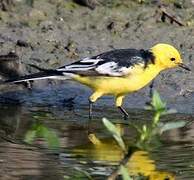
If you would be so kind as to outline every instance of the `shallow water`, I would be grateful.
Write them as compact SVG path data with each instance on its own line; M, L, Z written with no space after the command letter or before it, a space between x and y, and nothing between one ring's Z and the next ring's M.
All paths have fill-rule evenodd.
M132 145L136 136L136 131L132 128L128 128L128 122L139 124L148 124L151 119L152 115L149 111L134 109L127 109L130 115L129 121L124 121L117 109L113 108L109 97L104 98L105 102L109 102L108 105L98 103L94 108L94 117L92 121L88 121L88 109L86 97L89 93L84 91L68 93L67 99L62 98L62 93L57 92L56 97L53 96L54 92L47 96L49 91L45 94L41 91L36 90L32 93L23 93L18 97L23 97L17 105L10 104L0 106L0 113L1 118L0 125L0 179L64 179L64 177L74 179L78 178L87 179L83 175L82 171L87 172L95 179L105 179L114 169L123 156L120 149L102 124L102 117L108 117L122 132L126 140ZM184 128L169 131L163 134L160 139L158 145L153 145L148 151L138 150L134 150L130 158L128 165L130 174L142 174L148 176L153 179L175 179L194 179L194 124L190 123ZM23 142L26 133L35 125L39 124L51 130L54 130L59 137L60 145L60 152L51 151L47 149L47 144L41 138L37 139L33 145L29 145ZM193 121L192 115L182 114L174 114L162 118L163 121L174 121L178 120ZM94 145L89 139L89 134L95 135L100 140L101 144ZM76 97L76 93L81 93L81 96Z

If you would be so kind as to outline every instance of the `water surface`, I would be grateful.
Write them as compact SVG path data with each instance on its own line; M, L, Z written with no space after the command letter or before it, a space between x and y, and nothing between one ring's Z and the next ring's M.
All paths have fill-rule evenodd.
M122 151L115 142L102 124L102 118L106 117L113 122L122 132L125 139L128 144L133 145L136 135L136 131L132 128L128 128L128 122L139 124L149 124L153 114L151 112L138 109L127 109L130 115L129 121L124 121L118 110L112 106L112 101L108 96L103 99L107 104L103 103L97 103L94 108L94 117L92 121L88 121L88 109L86 96L90 93L83 91L75 91L62 98L62 94L57 91L47 96L49 91L45 92L36 90L35 92L28 94L23 94L23 98L19 99L19 103L10 103L0 106L0 145L0 179L64 179L64 177L76 179L80 175L80 171L88 172L94 179L105 179L115 169L117 164L123 157ZM159 145L154 145L148 150L135 150L132 155L128 164L130 174L142 174L155 179L163 179L167 178L172 179L194 179L194 124L190 123L186 127L166 132L161 136ZM37 124L45 127L50 130L55 132L59 136L60 146L60 151L53 151L48 149L46 143L43 139L39 138L31 145L24 143L25 134ZM193 120L192 114L182 114L176 114L167 116L162 118L162 121L172 121L183 120L189 122ZM92 133L101 142L94 145L89 138ZM77 98L77 93L83 94ZM39 97L33 94L39 94Z

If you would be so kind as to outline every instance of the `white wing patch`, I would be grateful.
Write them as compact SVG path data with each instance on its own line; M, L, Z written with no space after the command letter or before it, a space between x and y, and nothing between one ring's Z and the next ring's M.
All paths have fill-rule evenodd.
M98 73L103 75L118 76L122 76L128 74L132 68L133 67L127 68L128 67L123 67L117 66L119 65L115 62L108 62L106 63L105 63L99 66L95 69Z
M96 64L100 61L104 61L104 60L99 58L95 59L87 58L85 58L82 60L78 62L85 63L89 63L87 62Z
M62 68L56 69L59 71L67 71L65 72L72 71L86 71L91 69L95 69L95 68L100 61L105 61L102 59L96 59L84 58L83 60L79 61L76 63L71 64L66 66Z

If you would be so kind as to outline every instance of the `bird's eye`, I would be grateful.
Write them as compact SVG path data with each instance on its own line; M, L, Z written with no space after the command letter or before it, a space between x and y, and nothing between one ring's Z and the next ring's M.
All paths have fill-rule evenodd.
M177 60L174 58L169 59L172 61L173 61Z

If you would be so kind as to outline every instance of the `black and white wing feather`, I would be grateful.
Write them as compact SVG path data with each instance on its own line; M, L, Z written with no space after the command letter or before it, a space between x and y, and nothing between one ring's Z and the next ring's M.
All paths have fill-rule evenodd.
M69 73L77 74L81 75L106 76L124 76L130 73L135 65L142 65L140 66L145 67L150 63L154 63L154 58L151 52L143 50L129 49L118 49L116 50L110 51L90 58L86 58L68 65L58 68L57 71L64 72L64 74Z

